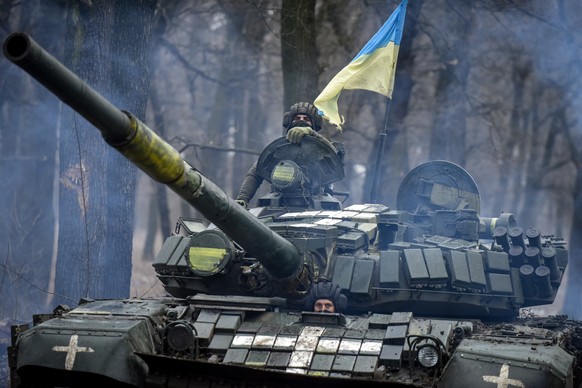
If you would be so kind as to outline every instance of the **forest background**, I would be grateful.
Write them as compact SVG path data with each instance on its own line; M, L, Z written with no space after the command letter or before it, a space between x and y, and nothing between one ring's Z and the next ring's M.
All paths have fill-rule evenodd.
M313 101L330 79L352 59L400 3L395 0L266 0L130 1L0 0L0 39L15 31L24 31L121 109L131 111L179 150L185 158L234 198L245 174L265 145L282 135L282 113L295 101ZM481 215L495 217L506 211L515 214L519 225L566 237L571 254L566 279L554 305L541 309L543 313L563 313L582 319L581 285L582 173L582 60L582 3L578 0L410 0L401 44L378 201L394 209L400 180L415 166L429 160L448 160L465 168L474 178L481 192ZM98 132L19 69L2 57L0 67L0 331L7 335L10 323L29 322L32 313L47 312L60 303L74 306L81 297L100 298L156 296L163 292L150 265L165 236L172 233L177 216L197 216L195 211L170 191L145 176L104 143ZM323 134L346 145L345 178L335 189L351 193L345 205L369 201L375 161L375 143L384 121L386 98L369 91L344 91L338 103L346 121L343 133L326 124Z

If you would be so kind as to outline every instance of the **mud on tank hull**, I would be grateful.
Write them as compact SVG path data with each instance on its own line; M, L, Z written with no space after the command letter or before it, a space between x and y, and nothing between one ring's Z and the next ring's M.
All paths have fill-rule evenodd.
M417 318L411 313L345 315L286 311L285 300L278 298L239 297L218 298L214 296L199 295L190 299L108 300L89 302L69 311L62 311L20 335L12 351L16 359L14 386L88 386L203 387L265 386L273 387L326 386L349 386L440 387L490 387L494 386L537 387L578 387L578 348L582 343L582 327L580 322L568 321L565 317L523 318L504 323L487 323L475 320L456 320Z

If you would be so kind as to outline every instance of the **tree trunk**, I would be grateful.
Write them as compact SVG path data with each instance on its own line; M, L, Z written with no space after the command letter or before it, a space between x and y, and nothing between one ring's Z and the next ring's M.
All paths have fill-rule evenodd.
M63 122L61 145L61 175L59 247L55 286L57 294L77 300L81 297L106 298L129 296L131 272L131 260L136 169L130 163L106 144L101 137L99 131L67 109ZM153 24L155 1L147 0L135 2L110 2L103 0L90 3L71 2L67 38L66 65L117 106L132 112L138 117L144 117L149 81L150 34Z
M281 12L281 50L284 90L283 97L284 109L288 109L293 104L300 101L313 102L318 94L317 88L319 72L317 62L315 31L315 0L283 0Z
M440 60L443 66L438 72L438 76L436 88L436 115L430 137L429 160L441 160L446 159L464 167L466 154L465 136L467 131L466 124L468 106L464 90L471 66L469 59L466 54L467 48L466 36L469 36L474 25L473 21L474 9L470 2L456 5L458 13L465 16L461 18L451 18L448 28L452 32L436 42L440 53ZM441 10L438 6L436 12L442 11L446 14L451 11L446 8Z
M0 65L0 181L0 234L0 313L1 317L28 322L31 314L48 310L52 258L55 235L55 210L53 206L53 199L55 172L55 156L57 133L57 115L60 102L55 98L48 98L50 93L33 81L30 77L5 59ZM59 58L62 46L49 41L51 34L62 34L63 18L56 17L39 24L54 4L44 1L32 1L22 2L14 1L0 8L0 25L15 31L27 31L41 44Z

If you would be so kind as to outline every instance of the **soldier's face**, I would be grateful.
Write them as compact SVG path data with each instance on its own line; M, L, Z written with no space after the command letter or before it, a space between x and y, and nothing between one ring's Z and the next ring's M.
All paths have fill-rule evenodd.
M292 123L294 123L298 121L302 121L310 123L312 126L313 124L309 116L302 114L298 114L294 116Z
M319 299L315 302L314 307L314 312L318 312L335 313L335 307L334 302L328 299Z

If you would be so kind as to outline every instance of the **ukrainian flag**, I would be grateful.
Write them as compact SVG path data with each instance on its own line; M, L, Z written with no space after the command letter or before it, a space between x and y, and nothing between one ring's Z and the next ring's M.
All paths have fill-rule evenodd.
M342 69L329 83L313 103L332 124L336 124L340 128L344 121L338 110L338 98L343 89L362 89L380 93L391 99L394 83L397 59L405 20L406 9L408 0L403 0L398 7L380 29L347 66Z

